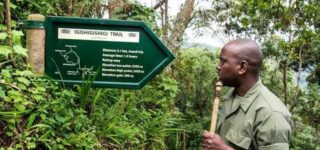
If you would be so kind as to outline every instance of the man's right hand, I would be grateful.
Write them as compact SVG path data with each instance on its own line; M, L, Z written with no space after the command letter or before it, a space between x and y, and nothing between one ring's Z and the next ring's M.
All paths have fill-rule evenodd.
M224 143L221 137L217 134L208 132L209 131L204 131L203 136L203 140L202 145L204 149L205 150L232 150L234 149L228 146L228 145Z

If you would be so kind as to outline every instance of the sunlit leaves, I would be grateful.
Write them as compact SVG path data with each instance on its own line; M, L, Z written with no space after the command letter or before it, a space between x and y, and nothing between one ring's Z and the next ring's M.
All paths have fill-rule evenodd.
M177 57L180 58L175 61L175 77L178 83L179 91L175 104L177 108L182 114L185 119L181 125L183 129L187 130L186 136L191 137L186 140L190 142L190 149L199 149L201 141L200 132L204 129L203 125L207 123L206 117L211 113L212 109L212 102L214 85L217 78L216 71L217 56L213 52L205 50L194 48L189 48L191 49L180 50Z
M0 45L0 55L5 56L7 58L9 57L7 56L13 52L11 47L4 45Z
M1 32L0 35L0 40L5 40L7 36L7 33L5 33Z
M24 34L23 35L22 31L13 30L12 33L12 39L14 44L21 44L21 38Z
M29 82L31 81L26 78L22 77L18 77L17 80L22 83L26 86L29 86L31 82Z
M1 86L0 88L0 97L4 97L5 96L5 92Z
M302 125L299 129L295 134L297 134L293 137L292 142L293 140L292 144L296 147L293 148L293 150L306 149L320 149L320 147L317 140L316 132L315 128L312 127L307 125Z
M0 30L6 30L7 28L5 25L1 24L0 25Z
M27 57L28 56L27 51L27 49L22 47L21 45L14 45L13 48L15 53L16 53L22 56Z

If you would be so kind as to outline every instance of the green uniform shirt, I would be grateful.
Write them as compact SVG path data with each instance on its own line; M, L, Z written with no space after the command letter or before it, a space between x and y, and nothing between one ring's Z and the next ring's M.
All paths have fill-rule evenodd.
M291 115L281 100L266 88L260 80L242 97L238 96L234 94L234 89L232 89L225 95L221 110L221 114L218 125L218 132L225 142L236 149L266 150L289 150L289 139L291 132L290 122Z

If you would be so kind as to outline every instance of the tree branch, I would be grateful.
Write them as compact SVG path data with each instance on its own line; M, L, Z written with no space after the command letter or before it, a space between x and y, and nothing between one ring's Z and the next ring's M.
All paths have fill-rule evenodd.
M161 0L152 8L155 10L162 6L167 0Z
M67 15L70 16L72 15L73 5L73 0L69 0L69 7L68 5Z
M171 34L169 38L170 40L168 44L169 47L175 54L177 51L180 47L180 42L181 42L183 38L183 34L186 28L190 22L190 18L194 9L194 6L195 0L186 0L181 10L177 15L177 17L175 21L174 22L174 27Z

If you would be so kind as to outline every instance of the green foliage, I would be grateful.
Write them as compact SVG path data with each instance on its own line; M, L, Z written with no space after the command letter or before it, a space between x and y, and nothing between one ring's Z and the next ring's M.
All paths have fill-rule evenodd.
M83 109L82 104L77 101L78 97L77 94L69 90L61 90L56 83L46 79L36 78L30 71L18 71L14 69L10 70L6 69L1 72L2 85L0 94L2 99L0 114L5 135L1 135L2 139L8 139L2 145L6 147L19 148L35 148L46 147L52 149L76 148L91 149L99 148L102 145L111 148L124 148L167 149L165 139L180 129L175 127L179 120L179 113L174 110L174 98L178 92L177 83L173 80L164 76L160 77L139 91L123 90L98 90L97 94L89 87L89 92L81 96L87 96L86 105L96 105L90 112L90 117L87 110ZM94 99L88 100L93 97ZM100 144L99 139L102 141Z
M27 57L27 49L26 49L22 47L22 43L21 39L24 34L23 35L22 31L13 30L12 33L13 47L6 45L6 41L8 37L7 33L3 29L2 31L0 30L1 37L0 40L0 56L5 57L5 59L8 59L9 54L17 54L19 56L23 57Z
M317 134L316 129L312 127L305 124L301 123L301 118L297 116L292 117L296 120L296 124L294 125L295 129L293 134L294 134L293 138L291 140L292 150L304 150L308 149L319 150L320 148L319 143L320 143L319 139L319 135Z
M14 69L3 69L1 72L1 96L2 101L0 104L1 130L2 129L1 139L7 139L1 142L1 145L5 147L10 147L18 149L28 148L45 147L56 149L76 147L81 147L87 149L92 149L98 145L95 135L95 131L83 110L78 108L77 104L74 103L75 94L68 90L60 90L57 84L47 79L43 79L36 77L29 71L21 71Z
M315 128L317 128L319 123L320 123L320 96L319 85L315 84L309 84L305 91L302 94L299 98L298 103L295 108L294 113L297 113L301 118L303 123L306 124L307 124Z
M98 72L97 70L95 74L89 73L88 75L84 74L83 77L84 78L82 82L81 87L80 85L76 85L78 92L79 92L80 106L83 109L85 109L88 103L89 92L90 92L92 85L95 80L96 76L99 74L99 70ZM100 97L96 97L95 100L96 100ZM97 69L100 70L100 69L101 68Z
M281 69L280 70L280 65L278 64L276 59L269 58L264 60L263 69L260 75L262 81L266 87L269 87L269 91L270 90L277 95L280 99L284 101L285 99L285 95L283 91L283 73ZM289 70L288 72L287 70L288 78L287 76L288 92L288 99L293 99L295 94L294 94L293 90L294 92L296 84L294 81L294 72L293 70Z
M176 103L176 107L182 112L184 120L180 124L181 128L185 129L186 133L182 132L181 138L184 139L185 137L185 142L190 149L195 149L199 147L201 142L201 133L206 129L208 130L209 119L212 109L213 91L215 83L217 79L216 72L217 57L214 53L207 51L199 49L187 49L179 52L177 57L180 58L175 61L174 67L175 69L175 75L174 75L177 80L179 87L179 93L177 97Z
M19 0L12 0L13 1L11 2L17 6L16 10L13 13L14 19L26 19L29 14L33 13L37 13L41 14L45 16L51 15L52 16L68 16L89 17L98 18L102 16L101 11L103 1L99 0L93 0L95 1L87 0L68 1L62 0L24 0L25 1Z
M207 111L209 106L207 104L213 96L212 90L215 84L216 78L215 71L216 73L215 67L217 59L215 59L214 54L200 49L190 49L182 51L178 54L179 60L175 61L176 68L176 72L175 77L178 79L180 92L178 97L181 98L177 102L177 106L182 112L186 112L190 110L196 110L201 117L208 113Z
M175 126L179 121L179 117L173 106L174 98L177 93L177 86L174 80L171 79L162 75L162 76L155 79L152 83L147 85L142 89L138 91L126 90L104 90L106 96L107 102L103 101L99 101L97 104L97 108L94 114L95 122L98 126L100 136L110 142L104 145L109 148L118 148L122 149L126 148L141 149L166 149L165 139L170 136L178 130Z
M156 24L155 15L155 11L152 9L148 7L142 5L135 1L136 2L129 1L128 3L121 7L117 7L114 12L111 19L131 20L141 21L145 23L151 28Z
M12 50L10 46L2 45L0 45L0 51L1 49L0 55L5 56L3 57L8 58L9 54L13 53L12 52Z
M30 71L19 71L15 69L3 69L1 73L1 89L0 93L2 101L0 105L1 128L5 134L0 134L1 138L6 140L0 144L7 148L10 147L15 149L24 148L42 148L46 147L50 149L95 149L99 148L122 149L132 148L133 149L168 149L165 142L168 137L173 135L180 130L176 126L180 120L179 113L174 110L174 98L177 94L178 90L177 83L173 80L163 75L159 77L139 91L129 90L113 90L109 89L103 90L99 89L96 93L91 87L85 88L89 91L85 93L76 93L70 90L59 88L58 84L48 79L35 77ZM85 104L78 100L82 96L86 97Z
M225 27L224 33L233 38L248 38L255 39L262 43L266 43L268 47L273 46L278 49L272 49L272 53L268 52L265 54L271 54L279 60L279 63L292 68L297 72L299 68L299 63L303 64L300 68L312 72L308 78L312 83L319 83L318 65L320 56L318 52L320 40L319 36L319 25L315 21L320 20L319 9L320 11L320 6L319 2L315 0L305 1L283 1L243 0L238 0L236 1L219 1L215 2L215 13L217 14L216 21ZM299 55L300 51L302 52L301 56Z

